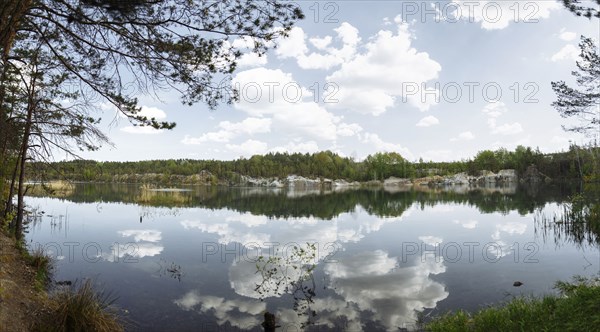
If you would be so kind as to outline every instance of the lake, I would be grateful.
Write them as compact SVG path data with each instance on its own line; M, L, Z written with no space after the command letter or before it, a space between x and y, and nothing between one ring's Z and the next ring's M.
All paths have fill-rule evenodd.
M545 222L560 213L562 204L575 190L565 183L538 187L510 187L475 190L410 190L395 188L387 190L289 191L281 189L188 187L177 190L148 190L136 185L98 184L77 184L60 198L26 197L26 204L37 213L27 227L27 241L31 249L40 244L57 262L54 276L57 281L92 279L97 288L112 292L118 299L116 303L131 325L128 329L134 331L214 331L261 330L264 311L275 313L281 331L382 331L415 328L417 322L457 309L475 310L522 295L552 294L555 280L568 280L575 275L591 276L600 273L600 250L595 237ZM516 280L524 284L519 287L512 286Z

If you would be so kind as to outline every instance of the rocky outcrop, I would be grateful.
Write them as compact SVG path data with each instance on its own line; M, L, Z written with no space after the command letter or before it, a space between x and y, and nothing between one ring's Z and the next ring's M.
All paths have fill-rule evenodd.
M522 183L526 183L535 184L543 182L549 182L550 178L542 173L533 165L532 165L527 168L527 169L523 175L520 180Z
M355 187L359 187L360 185L360 183L356 181L352 182L348 182L348 181L342 179L338 179L333 181L333 189L338 188Z
M404 186L410 186L412 185L412 181L410 179L402 178L391 177L383 181L384 188L385 187Z
M481 185L494 185L515 184L519 181L515 170L511 169L506 169L504 170L500 170L497 174L490 171L481 171L481 176L473 178L469 182Z
M243 175L240 176L239 186L247 186L254 187L252 186L263 187L267 187L272 185L270 184L276 184L273 186L277 186L277 184L279 184L274 182L278 180L276 179L260 178L254 178L249 176Z
M444 184L449 185L467 185L471 183L472 179L472 177L468 176L465 172L445 177L444 182Z
M501 170L497 173L485 170L480 172L480 176L470 176L465 173L459 173L447 176L430 176L413 180L413 185L426 186L485 186L506 185L515 184L519 181L515 170L511 169L507 169L505 170ZM393 182L400 182L396 180Z
M484 170L477 176L471 176L464 172L446 176L435 175L413 179L391 177L383 181L351 182L341 179L318 178L314 179L296 175L290 175L285 178L254 178L250 176L233 173L231 177L219 180L216 176L205 170L191 176L160 174L153 173L143 174L116 175L112 178L112 182L131 183L174 183L198 185L217 185L251 187L287 188L294 190L341 190L350 188L369 187L381 187L398 190L402 188L419 187L483 187L508 186L516 184L520 181L526 183L538 183L550 181L548 177L538 171L534 166L530 166L520 179L514 169L503 169L496 173Z
M315 189L321 187L321 181L317 179L311 179L300 176L294 175L290 175L284 180L284 184L287 188L294 189Z
M239 183L233 185L240 186L262 187L283 188L287 188L295 190L319 190L323 189L328 190L355 187L361 186L359 182L350 182L341 179L335 180L325 178L321 179L313 179L295 175L290 175L283 179L275 178L254 178L249 176L241 175Z

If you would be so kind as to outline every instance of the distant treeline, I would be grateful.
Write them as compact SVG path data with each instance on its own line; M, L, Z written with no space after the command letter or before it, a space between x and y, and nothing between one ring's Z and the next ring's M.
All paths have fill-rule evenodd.
M430 162L425 161L411 162L394 152L378 153L368 156L364 161L358 161L327 151L310 154L292 153L272 153L229 161L180 159L172 160L153 160L133 162L103 162L88 160L48 163L32 163L30 172L32 180L51 180L64 179L75 181L113 182L118 176L137 174L160 174L161 182L169 182L174 176L189 176L203 174L203 180L212 184L239 181L242 174L256 178L283 178L291 174L312 178L344 179L350 181L359 181L382 180L390 177L413 178L435 175L447 175L465 172L471 175L477 175L482 169L496 172L502 169L515 169L518 174L523 174L532 164L543 174L554 179L566 178L575 179L590 176L597 167L600 148L596 147L584 148L573 146L566 152L544 154L529 147L518 146L513 152L505 149L480 151L473 159L450 162Z

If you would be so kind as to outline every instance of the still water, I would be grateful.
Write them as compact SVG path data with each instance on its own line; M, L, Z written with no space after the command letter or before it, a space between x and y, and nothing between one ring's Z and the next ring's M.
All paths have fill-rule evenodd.
M27 239L31 248L40 245L58 261L54 279L76 281L91 279L98 288L107 290L118 296L117 304L131 325L128 329L134 331L214 331L261 330L264 311L275 313L281 331L382 331L414 328L417 322L456 309L475 310L522 295L552 294L554 281L570 279L573 275L596 276L600 270L600 248L595 240L562 232L560 227L547 228L542 221L560 213L562 204L572 192L568 187L558 185L536 188L503 188L471 191L379 190L356 190L329 192L242 188L235 189L196 187L173 191L151 191L135 185L104 185L78 184L62 198L28 197L25 202L39 214L29 225ZM519 287L512 286L515 280L524 283Z

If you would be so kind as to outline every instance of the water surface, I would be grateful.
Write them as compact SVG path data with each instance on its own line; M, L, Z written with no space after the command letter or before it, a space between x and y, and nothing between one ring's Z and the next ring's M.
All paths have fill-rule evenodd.
M417 321L458 309L474 310L521 295L551 294L554 281L570 279L574 275L594 275L600 272L600 249L595 241L580 241L542 226L541 218L555 215L573 189L558 185L536 188L499 188L473 191L387 190L352 190L337 192L302 191L256 188L222 188L192 187L174 191L141 190L137 185L79 184L63 198L28 197L26 203L39 212L40 217L30 224L27 238L31 247L41 245L57 259L56 280L82 280L91 277L97 286L111 291L119 297L117 303L126 317L135 324L130 331L211 331L262 330L260 325L265 311L274 312L283 331L314 330L375 331L412 329ZM522 287L513 287L515 281L524 282Z

